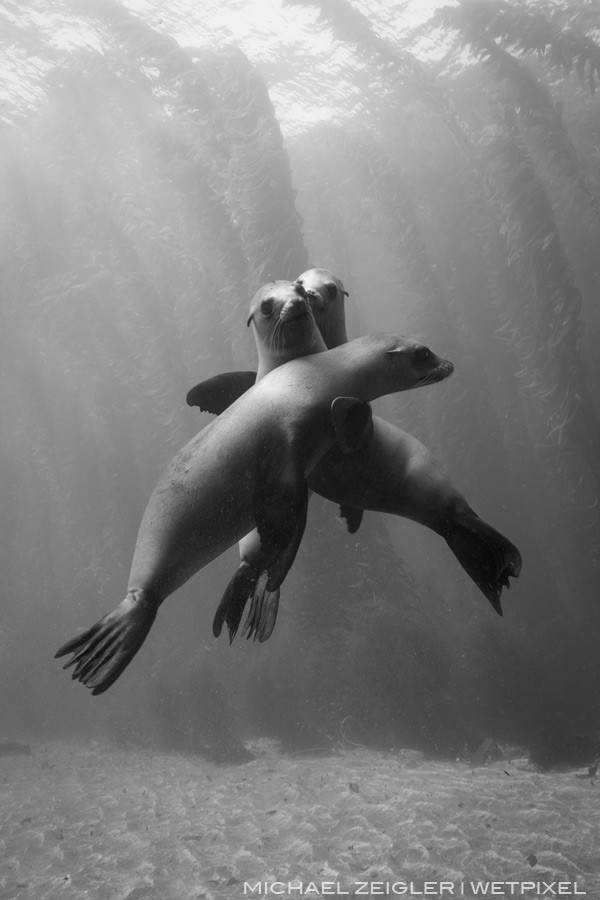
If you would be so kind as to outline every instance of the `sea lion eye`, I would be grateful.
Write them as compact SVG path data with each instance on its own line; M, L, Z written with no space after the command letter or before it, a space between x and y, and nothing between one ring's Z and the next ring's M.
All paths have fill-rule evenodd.
M432 361L433 355L431 351L426 346L420 346L415 349L414 354L415 361L420 364L427 364Z
M273 298L267 298L261 302L260 307L261 314L265 317L269 317L273 314L273 310L274 302Z
M328 300L332 300L336 299L337 294L338 290L337 287L334 283L330 283L326 285L326 292Z

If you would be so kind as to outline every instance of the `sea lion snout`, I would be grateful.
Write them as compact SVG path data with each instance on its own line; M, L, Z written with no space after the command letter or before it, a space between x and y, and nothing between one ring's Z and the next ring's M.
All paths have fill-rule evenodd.
M306 271L297 278L296 284L301 286L307 294L314 318L326 344L329 349L345 344L348 340L345 323L344 299L348 294L340 280L329 270L314 268Z
M328 302L331 303L339 299L349 296L342 283L333 273L324 269L314 268L308 270L298 277L296 283L302 285L310 296L314 298L319 297L324 303Z
M437 383L449 377L454 371L454 366L452 362L439 357L427 348L418 348L428 352L425 354L416 354L417 366L422 368L424 372L423 378L419 382L419 386L424 386Z
M305 287L303 283L298 279L294 284L301 294L309 300L313 312L316 310L321 311L326 307L321 293L317 290Z
M309 312L309 301L307 293L301 284L284 281L270 282L259 289L253 299L247 324L253 323L258 324L261 320L267 328L276 323L280 323L303 317Z
M454 365L451 361L437 357L437 366L431 377L433 379L426 383L435 383L444 380L454 373Z
M412 379L411 387L418 387L436 383L450 376L454 370L453 363L436 355L427 347L402 336L381 334L375 338L383 343L383 356L392 363L405 378Z
M279 313L279 321L286 322L306 317L310 312L310 308L306 294L303 296L293 297L285 302Z

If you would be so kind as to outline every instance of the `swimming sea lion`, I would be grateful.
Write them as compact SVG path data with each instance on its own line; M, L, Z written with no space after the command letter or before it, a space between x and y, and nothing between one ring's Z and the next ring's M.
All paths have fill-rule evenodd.
M328 270L319 268L312 268L303 273L296 279L296 284L302 286L309 296L312 311L327 348L331 349L347 342L347 337L345 313L345 298L349 296L340 279Z
M308 296L300 284L287 281L279 281L266 284L257 291L251 303L247 325L252 325L259 359L257 372L241 371L221 374L198 384L187 393L187 403L204 409L204 398L209 403L211 412L219 414L266 374L289 360L328 349L315 322L315 307L322 304L311 297L310 312L306 302Z
M382 395L440 381L452 373L453 366L412 341L391 334L363 337L337 349L297 359L270 372L190 441L171 461L151 496L141 522L125 600L93 626L61 647L55 656L74 654L64 668L75 665L73 676L98 694L111 687L140 648L163 601L189 578L257 524L265 560L267 591L277 590L296 556L305 526L307 498L306 477L337 437L354 449L371 435L368 401Z
M309 481L311 489L342 506L342 512L350 524L353 509L359 517L363 509L394 514L424 525L443 537L461 565L484 594L498 614L502 615L500 600L502 587L509 587L509 576L518 577L522 564L521 555L514 545L476 514L425 445L406 432L378 418L374 418L374 440L354 454L342 455L335 443L311 474ZM313 268L303 273L296 281L305 289L328 348L338 346L347 341L344 300L347 295L340 280L328 270Z
M303 315L302 310L307 310L307 294L301 284L281 281L268 284L259 289L251 302L247 324L252 327L259 359L258 372L231 372L208 380L196 386L187 395L187 403L220 414L229 404L233 396L238 396L269 372L288 361L300 357L326 351L327 347L313 317L317 313L326 326L327 318L322 316L323 306L320 296L315 294L309 301L313 316ZM263 632L270 624L270 630L274 627L279 601L279 589L269 592L261 575L264 571L264 557L258 532L255 528L239 542L241 565L228 584L214 619L213 631L217 637L220 633L225 616L228 622L231 641L237 629L238 624L249 596L253 598L251 608L257 621L261 619ZM246 630L250 630L251 620L249 616Z
M460 563L484 594L498 614L502 615L500 600L502 587L509 587L509 576L518 577L522 558L514 545L477 516L426 447L414 437L378 418L373 418L374 439L360 451L346 455L334 444L309 476L309 487L338 504L352 534L359 527L363 509L387 512L416 521L443 536ZM215 616L213 630L217 636L226 620L231 641L235 637L246 600L251 596L252 602L243 633L263 641L271 635L276 619L279 596L266 591L262 568L260 540L254 531L240 543L242 564L230 582ZM311 269L301 275L296 282L307 292L316 321L329 346L339 346L347 341L344 305L345 292L342 282L326 269ZM259 308L252 318L263 373L270 362L284 361L285 350L280 339L277 355L271 353L267 326L262 320ZM195 388L202 394L203 408L213 412L209 381ZM319 347L311 335L311 345ZM253 373L245 373L248 382ZM219 375L210 382L218 383Z

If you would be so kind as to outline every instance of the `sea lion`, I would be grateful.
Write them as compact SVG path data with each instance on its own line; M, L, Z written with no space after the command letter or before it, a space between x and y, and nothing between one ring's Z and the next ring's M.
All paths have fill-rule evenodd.
M301 314L307 308L308 295L299 281L295 283L280 281L267 284L259 289L251 302L247 325L252 327L258 354L258 372L235 372L222 374L197 385L188 392L187 403L219 415L237 397L272 370L290 360L328 350L314 316L319 316L319 324L325 328L328 321L320 295L314 293L310 300L311 316ZM264 574L264 557L258 532L255 528L239 542L240 566L228 585L214 618L213 633L219 636L225 615L230 626L230 640L238 629L229 623L238 622L249 596L253 597L252 608L257 619L262 618L262 633L270 624L270 630L274 627L279 601L279 590L267 592ZM245 630L251 630L249 619ZM334 300L328 295L328 304ZM339 317L330 316L332 321Z
M349 296L341 280L328 270L320 268L313 268L302 273L295 282L307 292L315 320L327 348L331 349L347 342L347 338L345 311L345 298Z
M373 418L374 439L359 452L347 456L335 444L310 474L308 481L311 489L339 504L351 534L359 528L363 509L391 513L418 522L444 537L459 562L484 594L498 614L502 615L500 597L503 586L509 587L509 576L517 577L521 568L521 556L516 547L492 527L479 518L425 446L406 432L378 418ZM231 641L235 637L246 601L251 596L251 607L242 633L264 642L272 632L277 614L279 595L267 593L265 578L260 576L263 564L259 536L253 531L240 544L242 563L230 582L215 615L213 630L217 636L226 620ZM344 304L345 290L341 281L326 269L311 269L301 275L296 282L306 291L318 326L330 347L343 345L347 340ZM258 309L252 318L263 373L270 362L284 361L285 353L280 338L277 355L271 354L268 331ZM206 381L194 389L202 399L202 408L215 412L221 410L211 405L212 389ZM311 346L318 348L306 352L320 352L318 343L311 335ZM245 373L248 382L253 373ZM218 383L219 375L210 382Z
M72 676L98 694L110 688L139 650L163 601L200 569L235 542L256 523L264 555L267 591L277 590L293 562L305 527L307 498L306 476L337 438L355 449L371 437L368 401L382 395L440 381L450 375L454 366L416 343L394 334L364 337L333 350L297 359L270 372L190 441L171 461L153 492L141 522L125 599L91 628L62 646L55 656L74 654L65 667L76 665ZM308 315L312 316L308 302L302 298Z
M258 354L258 370L224 373L198 384L187 393L187 403L204 409L205 397L210 406L210 411L219 414L266 374L289 360L323 351L328 349L315 322L315 309L322 306L320 298L312 297L310 303L311 316L306 302L307 294L299 282L279 281L266 284L257 291L251 303L247 325L252 325Z
M349 523L353 509L358 516L363 509L394 514L424 525L444 538L462 566L482 591L498 614L502 615L500 597L502 586L509 587L509 576L518 577L522 563L518 549L491 526L479 518L425 445L406 432L378 418L373 418L375 439L355 454L342 456L334 444L311 474L309 481L312 490L342 505L342 511ZM348 296L341 281L328 270L311 268L296 280L306 291L328 348L339 346L347 341L344 296Z

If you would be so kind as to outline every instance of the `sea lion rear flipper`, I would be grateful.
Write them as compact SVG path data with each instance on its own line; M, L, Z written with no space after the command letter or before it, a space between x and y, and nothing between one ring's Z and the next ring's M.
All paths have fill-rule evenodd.
M188 392L186 399L188 406L197 406L203 411L219 415L255 384L257 372L241 371L235 372L223 373L199 383Z
M242 563L228 584L215 614L213 622L213 633L215 637L219 637L224 621L228 625L230 645L232 643L236 635L246 603L251 595L261 572L245 562Z
M72 678L86 685L96 695L104 692L115 682L140 648L148 633L156 615L157 607L149 603L141 591L131 591L116 609L106 615L87 631L64 644L55 654L55 659L70 653L73 657L62 667L66 669L75 665Z
M464 569L484 594L498 614L502 615L500 596L503 586L510 587L509 576L516 577L520 574L522 560L518 549L507 539L472 512L459 514L452 523L452 530L443 536Z
M337 441L343 452L347 453L361 449L371 440L373 433L372 411L369 403L353 397L345 397L339 396L334 399L331 405L331 414L336 434Z
M256 524L267 563L268 578L266 587L269 592L275 592L281 585L294 560L305 529L308 499L308 488L300 457L291 442L286 442L275 451L268 451L259 462L254 498L254 511Z
M254 641L265 642L272 634L276 621L280 596L279 588L272 592L267 590L268 573L266 571L261 574L254 587L250 608L242 633L248 640L252 637Z
M359 528L362 521L364 510L340 504L340 516L346 520L348 531L350 534L354 534Z

